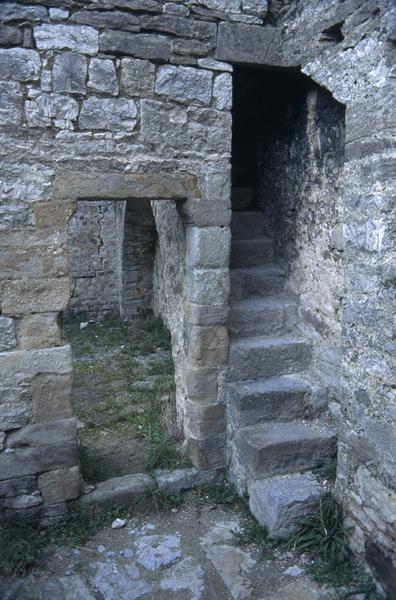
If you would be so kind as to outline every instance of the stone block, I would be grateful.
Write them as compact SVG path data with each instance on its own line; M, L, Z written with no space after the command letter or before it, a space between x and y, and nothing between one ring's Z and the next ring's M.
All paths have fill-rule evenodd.
M108 198L112 200L117 199L139 198L150 199L154 198L165 199L177 199L200 195L196 176L184 173L172 173L152 171L148 173L128 173L111 171L105 172L94 171L78 172L72 170L68 171L61 170L56 174L54 182L54 196L58 198Z
M212 58L202 58L198 60L198 65L203 68L208 69L215 71L222 71L232 73L233 71L233 67L231 64L216 60Z
M0 430L11 430L16 429L25 425L29 422L31 413L31 407L29 398L23 386L13 386L12 382L8 385L2 382L0 390Z
M133 15L127 12L116 11L113 7L112 10L105 11L83 10L76 11L72 15L71 20L78 23L106 29L111 29L131 31L136 32L140 31L140 24L139 17Z
M69 15L69 11L67 9L59 8L53 7L55 8L49 8L49 12L51 20L63 20L67 19Z
M187 394L189 398L212 398L217 397L218 381L219 372L218 369L208 368L195 368L190 365L186 368L185 377L185 383Z
M95 490L82 496L80 502L84 505L98 506L107 505L130 505L138 496L147 492L154 485L154 481L149 475L139 474L128 475L121 477L113 478L97 484Z
M219 24L217 46L215 58L224 61L235 63L249 63L265 65L276 65L281 64L281 51L282 45L280 39L280 31L275 27L264 28L258 25L236 24L223 22Z
M200 469L206 469L217 466L224 466L226 459L226 442L225 435L221 434L217 434L200 440L190 437L187 444L189 456L195 468Z
M33 33L37 48L41 50L74 50L83 54L93 55L97 54L99 48L98 43L98 32L92 27L76 25L50 24L44 24L34 27Z
M22 45L23 41L23 34L22 30L15 26L7 25L0 24L0 46L4 47L11 46L18 46Z
M52 202L36 202L33 206L33 211L35 223L38 230L36 234L40 237L47 234L48 229L58 232L59 230L61 232L66 229L70 218L76 209L77 205L75 200L65 201L60 203Z
M32 415L35 422L46 422L73 416L72 393L72 375L57 375L39 374L31 381L32 409Z
M226 324L229 310L228 304L212 305L207 305L185 302L184 305L184 312L188 323L194 325L206 326Z
M14 48L10 49L0 49L0 80L25 81L38 80L40 75L41 61L38 53L34 50L18 48Z
M154 86L155 68L153 64L147 60L125 58L121 60L121 79L120 81L121 91L132 96L141 96L143 97L152 96L154 92Z
M51 245L44 244L40 246L34 242L34 245L29 245L29 241L25 239L25 243L20 246L15 246L1 249L0 268L5 279L16 279L42 277L58 277L67 275L68 270L67 263L67 249L61 246L57 246L55 243Z
M37 490L37 482L35 476L25 476L27 477L13 478L8 480L4 480L0 482L0 498L7 497L12 497L24 495L30 495Z
M74 466L78 464L78 448L76 442L68 442L63 444L49 445L42 447L37 447L26 449L20 449L11 453L0 453L0 480L5 480L17 477L39 473L57 468Z
M164 36L149 34L136 34L132 35L118 31L105 31L99 35L99 40L100 52L109 53L117 55L129 55L154 60L158 59L169 60L171 55L171 40Z
M185 17L189 15L190 11L188 7L183 5L177 4L173 2L165 2L164 6L163 7L163 12L166 14L171 14Z
M198 199L191 197L179 205L179 210L186 225L190 224L197 227L224 226L229 226L231 222L231 181L229 169L225 168L223 172L219 172L210 170L201 177L200 182L202 189L202 197Z
M178 101L184 101L189 104L195 102L206 105L210 103L212 95L212 83L213 75L211 71L189 67L178 67L169 65L158 68L155 84L155 93L161 94Z
M4 352L0 353L0 380L20 376L31 378L40 373L46 373L63 374L72 372L72 359L71 348L68 344L60 347L43 349L27 350L19 350L11 352Z
M69 418L50 421L51 422L28 425L21 429L8 435L6 442L7 448L42 447L48 445L53 445L67 443L76 439L76 418Z
M83 102L79 120L80 129L99 130L122 131L129 132L135 129L137 112L135 101L123 98L115 99L92 97Z
M47 8L39 5L24 5L14 2L5 2L0 5L0 21L8 22L17 20L30 21L38 21L45 20L48 15Z
M226 426L225 405L220 403L210 403L187 400L185 407L185 430L187 433L187 437L190 435L196 439L202 439L212 435L224 433Z
M48 503L56 503L74 499L80 495L80 469L78 465L67 469L56 469L43 474L38 477L38 485L44 501Z
M43 500L38 489L31 494L25 494L14 497L11 497L0 499L0 508L12 510L23 510L31 508L42 504Z
M58 313L37 313L39 314L28 315L24 317L18 322L17 333L18 344L21 349L27 350L41 348L46 348L61 345L61 331L58 322Z
M50 93L43 93L34 99L25 101L25 111L29 127L50 127L53 125L66 127L68 121L72 121L77 118L79 109L77 102L73 99L60 94Z
M187 275L187 297L190 302L195 303L201 303L203 298L208 305L217 304L223 304L227 303L230 287L229 274L229 270L225 268L215 269L198 269L194 268L189 271Z
M119 88L114 63L108 59L98 59L94 58L90 60L89 69L89 74L88 87L96 91L108 93L117 96Z
M188 267L207 268L217 268L228 267L231 241L231 233L229 227L210 227L202 228L190 226L186 228L186 264Z
M212 47L214 47L217 33L215 24L207 21L200 21L193 19L187 19L179 16L163 15L158 16L143 16L141 20L141 25L143 29L153 30L169 34L186 38L193 38L210 42Z
M0 352L3 352L7 350L10 350L16 346L16 342L15 325L14 320L8 317L0 316Z
M296 527L298 518L312 510L312 503L320 498L321 490L320 485L311 477L304 475L295 475L288 477L276 477L254 481L249 486L249 506L251 512L261 526L265 527L272 538L288 538Z
M200 367L217 367L227 363L229 345L227 327L223 326L201 327L192 325L187 328L187 336L186 353L191 364Z
M223 73L216 76L214 81L213 88L213 95L215 107L219 110L231 110L232 106L232 76L227 73Z
M268 11L268 0L242 0L242 11L255 16L259 17L263 19L266 15Z
M65 52L55 57L54 65L52 71L53 90L56 92L62 92L80 94L84 94L86 90L85 82L87 71L87 59L80 54L73 52Z
M8 316L19 315L29 313L52 312L65 310L67 306L69 298L69 278L40 279L31 279L10 281L5 285L3 299L3 314Z

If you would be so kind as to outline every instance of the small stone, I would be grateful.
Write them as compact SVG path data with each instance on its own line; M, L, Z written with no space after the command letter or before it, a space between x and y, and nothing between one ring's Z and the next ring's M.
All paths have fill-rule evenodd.
M36 51L28 49L16 48L12 48L10 49L0 49L0 79L5 81L9 80L22 81L37 80L39 79L41 63L39 55Z
M15 327L14 320L8 317L0 316L0 352L2 352L14 348L16 345Z
M116 73L113 61L106 59L91 59L89 67L89 76L88 87L96 91L105 92L115 95L118 93L118 85Z
M82 330L88 327L89 326L89 322L80 322L80 323L79 327L81 331Z
M76 101L71 98L58 94L45 94L43 93L33 100L28 100L25 104L25 111L29 126L34 127L49 127L56 123L52 120L63 120L67 121L76 119L78 114L78 105Z
M117 518L112 522L111 527L113 529L119 529L125 527L126 523L127 523L126 519Z
M56 7L52 8L49 8L49 12L51 20L62 20L67 19L69 15L69 11L65 9L59 8L54 8Z
M121 91L132 96L152 96L154 92L154 82L155 68L153 64L147 60L125 58L121 60Z
M137 111L135 102L124 98L114 99L91 97L83 103L79 119L79 125L81 129L85 129L119 131L129 132L133 130L136 124L136 119Z
M79 94L84 94L86 90L85 86L85 82L87 71L87 61L85 57L74 52L66 52L56 56L52 73L53 87L54 91L59 92L63 92Z
M217 76L216 76L213 87L213 96L215 103L216 108L219 110L230 110L232 107L232 76L227 73L223 73Z
M212 81L213 75L210 71L188 67L179 67L167 65L159 68L157 75L155 86L155 90L158 94L162 94L179 101L196 102L206 105L210 104L212 89Z
M285 576L286 575L294 577L297 577L303 574L304 572L302 568L297 565L293 565L289 567L284 571Z
M173 535L156 535L144 536L139 539L137 543L137 562L150 571L155 571L163 567L171 564L182 556L180 548L181 539L179 534Z
M97 548L97 552L102 553L106 552L105 551L105 546L101 545L100 544Z

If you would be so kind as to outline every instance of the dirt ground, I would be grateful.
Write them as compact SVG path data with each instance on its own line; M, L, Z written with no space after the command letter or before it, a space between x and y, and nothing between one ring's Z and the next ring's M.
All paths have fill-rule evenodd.
M142 317L126 322L119 318L108 318L100 322L89 321L82 315L70 316L65 319L64 326L66 339L72 345L74 360L74 403L77 416L80 457L84 479L89 482L95 482L122 475L146 471L157 467L172 468L187 465L180 449L181 444L175 424L174 373L169 334L160 321L150 313Z
M0 580L0 599L5 600L134 600L139 598L158 600L334 600L338 596L312 582L304 572L310 560L296 556L293 552L276 550L264 551L255 543L241 544L246 526L241 513L233 506L223 506L200 501L192 492L183 505L166 513L127 519L124 527L113 529L109 526L100 531L87 543L81 547L52 547L48 549L44 568L35 570L26 578Z

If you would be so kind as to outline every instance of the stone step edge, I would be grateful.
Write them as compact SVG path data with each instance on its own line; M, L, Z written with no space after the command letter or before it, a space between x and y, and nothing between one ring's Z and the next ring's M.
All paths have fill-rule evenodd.
M225 474L224 468L209 469L200 471L194 468L184 468L175 470L157 469L152 475L140 473L111 478L95 484L95 489L85 492L76 502L85 506L102 506L116 504L120 506L129 504L145 493L156 490L166 494L174 494L206 484L223 481Z

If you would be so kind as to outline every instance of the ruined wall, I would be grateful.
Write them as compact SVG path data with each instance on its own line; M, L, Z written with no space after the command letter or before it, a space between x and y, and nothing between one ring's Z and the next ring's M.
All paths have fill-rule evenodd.
M120 282L119 261L123 222L116 203L111 201L94 202L86 201L79 201L75 212L69 220L67 238L70 284L70 298L68 310L72 312L87 312L89 317L100 318L108 314L118 314L120 301Z
M394 569L395 443L395 408L393 375L394 223L392 152L395 119L392 92L394 36L390 3L386 0L268 2L261 0L208 0L181 2L101 0L95 3L61 0L55 4L0 3L0 149L2 172L0 215L1 275L0 430L4 450L0 452L0 496L3 510L36 510L46 517L64 512L66 500L79 494L74 422L72 418L70 348L62 342L58 315L67 307L70 294L66 231L77 200L174 199L187 231L183 295L185 365L180 366L185 394L185 429L194 463L201 467L224 464L224 410L220 397L228 346L225 322L227 313L230 194L231 71L233 63L300 69L346 106L344 185L342 195L344 215L341 398L331 406L340 434L337 489L356 528L355 547L363 552L389 590Z

